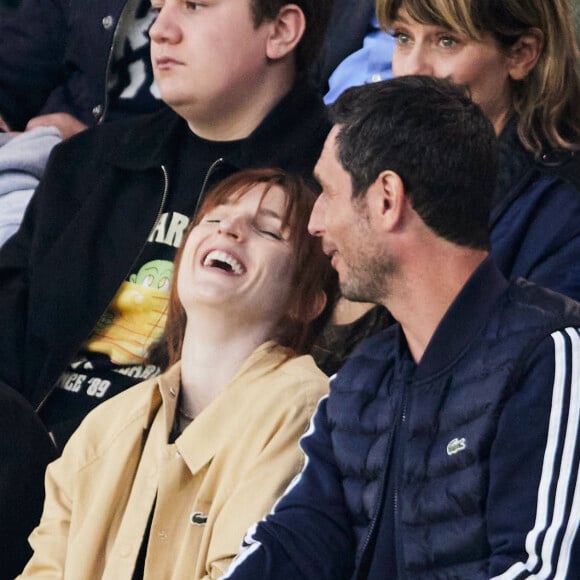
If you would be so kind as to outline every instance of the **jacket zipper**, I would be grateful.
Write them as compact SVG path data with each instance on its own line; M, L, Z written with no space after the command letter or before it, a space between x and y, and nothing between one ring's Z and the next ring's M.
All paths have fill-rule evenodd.
M213 162L210 166L206 172L196 203L191 219L195 218L203 202L206 193L206 190L209 179L218 166L224 162L224 159L220 157Z
M97 124L103 124L109 105L109 83L111 66L116 42L120 33L120 25L128 10L129 1L122 10L116 23L108 55L105 76L105 80L103 100L103 109L97 121Z
M368 573L367 563L365 559L366 552L372 539L377 527L379 518L383 511L386 490L387 476L389 460L393 453L392 445L393 441L394 431L392 431L389 440L387 455L385 458L385 468L382 472L380 487L380 497L368 532L365 541L363 549L361 553L361 560L356 575L356 580L364 580L365 576L360 575ZM393 529L395 545L394 551L398 555L397 527L398 507L398 500L397 471L392 474L395 479L393 505L393 512L394 522ZM401 409L400 421L397 422L396 428L401 428L406 423L407 411L406 388L403 386L403 399ZM401 557L397 557L397 564L398 576L402 579ZM393 463L395 469L398 466Z
M385 467L382 471L380 486L379 487L380 493L374 515L369 528L361 554L361 558L356 575L356 580L364 580L368 571L367 561L365 557L371 541L376 531L379 518L383 512L387 479L388 466L390 458L392 455L392 448L394 431L391 431L387 447L387 453L385 459ZM360 575L364 573L364 577Z
M164 210L167 199L169 187L169 179L168 172L165 165L159 166L163 176L163 191L160 204L154 221L145 240L127 272L122 280L125 280L130 274L142 253L147 243L149 238L157 226Z
M160 168L163 175L163 191L161 201L153 224L139 252L131 264L131 265L123 280L127 278L137 261L143 250L149 238L160 220L167 198L169 187L169 179L167 170L165 165L161 165ZM38 413L46 403L48 399L54 391L56 387L56 383L59 377L57 377L50 389L36 407L35 410Z
M393 496L393 521L394 549L396 556L396 560L397 574L398 578L404 578L403 559L400 536L398 532L399 506L399 476L401 456L399 453L395 474ZM406 383L403 390L403 398L401 418L399 427L402 434L407 418L407 394ZM398 448L401 448L401 438L399 438Z

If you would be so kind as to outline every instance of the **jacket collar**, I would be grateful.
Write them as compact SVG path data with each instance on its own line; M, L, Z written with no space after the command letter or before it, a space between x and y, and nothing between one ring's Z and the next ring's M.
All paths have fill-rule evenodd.
M577 152L569 149L554 149L545 144L540 157L536 160L532 154L523 147L517 132L517 117L510 118L498 138L498 174L490 218L490 227L493 228L514 201L527 190L532 179L536 176L534 171L539 170L543 173L569 181L576 187L580 188L580 162Z
M325 118L325 106L320 96L305 79L299 77L288 94L281 99L260 124L247 138L242 141L238 153L225 161L236 167L248 167L258 164L263 165L263 159L274 143L280 148L290 148L304 141L304 135L319 133L321 118ZM142 170L170 163L176 154L180 136L187 128L185 120L167 106L158 112L115 124L120 129L121 135L107 155L109 162L117 166L133 170ZM276 153L281 158L291 158L292 150ZM295 133L303 137L294 139Z
M431 339L414 375L414 380L419 381L447 369L457 361L470 346L472 342L490 317L496 306L498 300L508 288L508 283L497 267L492 257L488 256L475 271L460 292L444 316Z
M517 119L512 117L507 123L498 138L498 172L490 219L490 224L492 228L510 205L521 193L529 181L534 165L533 157L522 145L517 133Z
M289 351L272 341L268 341L259 346L246 360L231 381L217 398L212 401L193 421L175 441L176 447L193 475L204 467L237 433L241 432L251 413L252 408L263 395L264 384L260 379L280 366L288 357ZM144 427L148 428L158 411L162 399L166 433L168 438L172 428L180 389L180 365L179 363L158 378L158 389L154 389L149 410Z

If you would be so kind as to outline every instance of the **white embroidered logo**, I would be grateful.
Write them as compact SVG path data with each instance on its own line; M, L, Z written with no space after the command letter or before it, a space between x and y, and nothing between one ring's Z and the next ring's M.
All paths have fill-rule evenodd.
M465 438L453 438L447 445L447 454L450 456L459 452L463 451L466 447L466 442Z

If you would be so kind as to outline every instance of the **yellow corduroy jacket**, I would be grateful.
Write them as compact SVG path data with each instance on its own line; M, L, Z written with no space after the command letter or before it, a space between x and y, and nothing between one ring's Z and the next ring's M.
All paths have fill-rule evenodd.
M302 469L303 457L298 444L319 399L327 392L327 379L307 356L285 360L286 351L271 342L263 344L250 356L225 390L195 418L172 445L168 441L174 418L180 381L180 365L174 366L158 378L148 380L103 403L90 413L66 446L62 456L47 467L46 500L40 524L29 537L35 552L19 578L41 578L131 580L152 509L153 515L147 549L144 578L153 580L219 578L236 554L247 527L264 517L295 474Z

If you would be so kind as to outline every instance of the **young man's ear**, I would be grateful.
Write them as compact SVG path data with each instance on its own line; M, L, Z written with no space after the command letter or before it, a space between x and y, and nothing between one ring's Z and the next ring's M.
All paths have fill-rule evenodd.
M396 229L403 223L406 207L408 203L403 182L398 174L389 170L380 173L376 180L369 188L366 195L371 218L376 220L380 223L380 227L389 231Z
M305 16L301 8L294 4L285 4L280 10L277 16L272 22L272 32L268 40L266 51L266 56L272 60L278 60L293 52L302 38L306 27L306 21Z
M508 50L508 70L510 78L516 81L520 81L526 78L536 65L540 56L542 53L544 40L543 33L538 29L533 28L528 31L528 33L521 35L518 39Z

